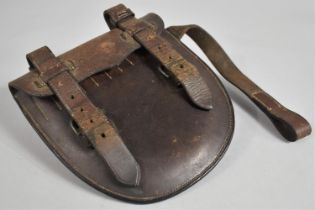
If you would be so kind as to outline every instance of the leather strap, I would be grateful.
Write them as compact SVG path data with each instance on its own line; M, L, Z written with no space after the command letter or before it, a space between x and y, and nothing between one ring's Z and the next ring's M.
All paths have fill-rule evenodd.
M117 180L124 184L131 186L138 186L140 179L140 170L138 164L130 152L127 148L113 125L102 111L95 106L88 98L74 77L71 75L67 66L57 58L54 55L48 47L43 47L27 55L27 58L32 68L38 72L42 80L48 85L51 90L58 98L70 115L80 128L82 134L86 135L98 153L106 162L113 173Z
M166 29L179 39L185 34L192 38L202 50L213 64L220 74L226 79L242 91L246 95L267 115L284 138L290 141L295 141L304 137L311 133L311 126L303 117L285 107L264 91L240 71L234 64L218 43L217 43L213 37L200 27L196 25L186 25L182 26L173 26Z
M172 47L167 41L157 34L153 26L142 20L134 18L134 13L123 5L121 4L104 12L104 17L110 28L117 27L131 35L139 43L157 59L161 62L161 63L178 82L182 85L192 102L198 107L205 110L210 110L212 107L212 97L209 88L200 75L196 67L183 58L183 56Z

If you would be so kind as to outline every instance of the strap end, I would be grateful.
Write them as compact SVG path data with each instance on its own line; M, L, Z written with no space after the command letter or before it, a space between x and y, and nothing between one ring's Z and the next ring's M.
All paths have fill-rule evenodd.
M298 114L286 108L265 92L259 92L254 94L253 94L251 98L256 105L268 116L282 136L289 141L293 142L297 140L301 139L311 134L312 130L310 125L308 121Z
M127 186L134 187L139 186L141 177L141 173L140 166L126 146L114 127L108 124L102 124L94 129L89 135L93 145L100 155L108 165L117 181Z

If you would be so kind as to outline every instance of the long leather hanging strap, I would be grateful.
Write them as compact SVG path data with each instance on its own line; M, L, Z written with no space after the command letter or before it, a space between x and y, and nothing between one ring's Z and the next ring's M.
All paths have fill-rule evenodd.
M295 141L304 137L311 133L311 126L302 116L288 109L282 105L271 96L259 87L238 69L214 38L203 29L196 25L186 25L182 26L173 26L166 29L179 39L185 34L192 38L205 54L222 76L242 91L246 95L268 116L280 133L289 141Z

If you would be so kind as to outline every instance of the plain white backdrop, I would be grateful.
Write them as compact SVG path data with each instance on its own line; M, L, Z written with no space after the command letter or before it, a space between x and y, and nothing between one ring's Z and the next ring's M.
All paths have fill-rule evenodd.
M225 82L234 104L236 123L235 134L231 145L224 158L212 172L191 188L175 197L159 203L148 205L138 205L130 204L113 199L95 190L80 180L64 167L43 143L24 117L8 91L7 83L25 73L28 66L24 54L47 44L57 55L64 52L109 30L102 16L102 11L121 2L132 9L138 17L154 11L164 19L166 26L193 23L199 24L215 37L242 71L273 96L289 108L299 113L314 124L314 2L310 0L229 0L207 0L202 1L164 0L155 1L151 0L93 0L87 1L65 0L61 1L35 0L22 1L12 0L1 0L0 5L0 106L0 209L310 209L315 208L315 182L314 135L294 143L286 143L266 117L243 96L241 92ZM205 57L191 41L185 38L185 42L209 64Z

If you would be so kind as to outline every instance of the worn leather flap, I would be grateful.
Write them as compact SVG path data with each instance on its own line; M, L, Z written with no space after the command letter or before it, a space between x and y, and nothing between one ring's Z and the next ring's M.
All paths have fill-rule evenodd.
M112 29L112 30L81 45L57 57L66 64L71 69L71 73L77 81L81 81L99 72L108 70L118 65L132 53L141 47L131 36L119 29ZM33 71L32 65L30 68L30 72L9 83L9 87L12 88L21 90L28 94L35 96L42 97L48 96L53 94L42 79L40 77L37 72ZM164 28L164 24L161 18L157 14L151 13L141 18L141 19L151 25L152 25L157 34L160 34Z

